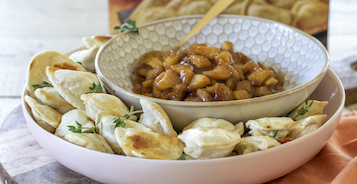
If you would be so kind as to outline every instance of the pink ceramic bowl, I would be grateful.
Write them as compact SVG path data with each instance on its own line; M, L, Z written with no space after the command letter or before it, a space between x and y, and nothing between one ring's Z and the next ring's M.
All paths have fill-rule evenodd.
M299 167L314 157L325 145L337 126L345 103L345 96L343 87L337 76L329 69L322 81L310 97L310 99L323 100L329 101L329 104L324 108L324 113L328 115L328 119L326 123L316 131L298 139L276 147L263 151L243 155L207 160L179 160L173 161L145 159L108 154L90 150L70 143L42 129L32 118L30 109L23 99L22 101L23 112L28 125L34 136L44 149L50 154L59 162L73 171L80 173L94 180L105 183L142 184L152 184L165 183L176 184L191 183L200 184L235 183L263 183L285 175ZM25 89L23 95L29 94Z

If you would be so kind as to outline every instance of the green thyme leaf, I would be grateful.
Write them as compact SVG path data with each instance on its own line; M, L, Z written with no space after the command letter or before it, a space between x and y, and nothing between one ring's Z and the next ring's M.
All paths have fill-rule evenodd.
M115 125L114 129L118 127L126 128L125 127L126 124L124 122L125 119L128 119L135 114L144 112L141 110L134 111L134 107L133 104L130 108L130 109L129 113L124 114L123 118L122 118L118 116L114 117L113 120L115 122L112 122L116 124Z
M98 93L101 86L100 82L98 85L94 85L96 84L94 83L93 82L92 87L89 87L90 91L88 93L87 91L87 95L89 93Z
M126 124L124 123L124 119L118 116L114 117L113 120L115 122L112 122L116 124L115 125L114 129L118 127L126 128L125 127Z
M96 126L101 122L99 122L92 127L88 128L90 127L82 127L82 125L76 121L77 127L73 126L66 126L69 127L69 131L73 132L74 133L93 133L97 134L96 130ZM84 131L82 131L82 129L87 129Z
M293 120L297 120L295 119L299 116L303 116L307 111L308 113L308 108L311 107L314 101L313 99L312 101L308 106L309 96L305 101L305 105L307 106L303 107L305 106L300 107L302 108L298 110L297 114L293 119Z
M42 81L42 84L34 84L30 86L34 88L34 90L41 88L48 87L53 87L52 84L49 83L45 81Z
M120 26L115 26L114 29L119 30L120 30L121 33L127 31L132 31L137 34L139 34L138 28L136 26L136 21L131 21L130 19L126 19L122 25Z
M97 74L95 69L93 69L92 73Z
M83 66L84 65L80 62L76 62L79 64Z
M185 160L187 159L183 156L180 156L180 160Z
M276 139L277 133L278 135L278 130L276 130L273 135L273 136L271 137Z
M74 133L82 133L82 125L76 121L77 127L73 126L66 126L69 127L69 131L73 132Z

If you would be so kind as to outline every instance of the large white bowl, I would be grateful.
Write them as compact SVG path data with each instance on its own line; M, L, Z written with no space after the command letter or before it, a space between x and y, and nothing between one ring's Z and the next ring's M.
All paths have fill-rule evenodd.
M182 50L194 43L203 43L220 48L224 41L232 41L235 51L239 51L250 57L253 61L262 63L266 66L279 70L285 73L284 91L279 93L251 99L216 102L189 102L158 99L132 93L132 82L131 77L134 63L139 57L147 52L155 50L168 50L174 47L202 17L201 15L179 17L156 21L144 25L139 28L139 35L128 32L118 35L106 43L97 54L95 67L99 77L112 94L116 95L120 98L129 106L133 105L140 109L139 99L146 98L159 104L166 112L177 130L181 130L192 121L202 117L224 118L233 123L268 116L278 116L285 115L305 100L315 89L327 71L329 60L326 49L318 40L299 30L274 21L254 17L234 15L222 15L214 19L184 45Z
M324 146L334 131L339 121L345 102L345 96L343 87L337 76L330 69L328 71L320 84L312 94L310 99L322 100L326 100L330 103L324 108L324 113L328 115L328 119L326 123L317 130L303 137L279 146L263 151L243 155L207 160L177 160L173 161L145 159L108 154L90 150L70 143L48 132L40 127L34 120L31 115L31 110L22 98L22 105L24 116L31 131L41 146L59 162L70 169L100 182L106 183L141 184L154 184L163 183L178 184L189 183L200 184L235 183L263 183L285 175L301 166L315 156ZM28 92L24 88L23 98Z

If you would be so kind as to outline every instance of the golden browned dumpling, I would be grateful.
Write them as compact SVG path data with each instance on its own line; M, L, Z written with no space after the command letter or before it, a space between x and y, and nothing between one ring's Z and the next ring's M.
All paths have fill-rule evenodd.
M203 14L205 14L212 6L212 4L207 1L202 0L200 1L190 1L186 3L181 5L178 11L178 15L182 16L185 15Z
M171 0L143 0L136 8L131 14L129 17L130 20L136 20L136 21L146 13L150 8L158 6L164 6L168 4Z
M268 19L276 21L289 25L291 24L293 19L292 15L289 10L284 9L276 7L271 5L265 4L256 3L252 3L248 8L247 11L247 15L259 17Z
M228 14L245 15L246 13L247 7L249 6L252 0L235 0L227 9L222 12L222 14Z
M296 124L297 123L290 118L288 117L265 117L263 118L256 119L254 120L250 120L246 122L246 127L252 130L258 130L261 134L266 135L273 137L276 133L275 138L279 140L286 138L286 137L290 132Z
M291 112L288 116L295 120L297 120L310 116L320 114L322 114L322 112L324 108L328 103L328 101L323 101L311 100L306 101L308 102L304 102L301 104ZM307 111L305 114L301 115L298 114L299 110L303 108L307 110Z
M328 23L328 19L329 9L328 4L322 2L316 1L300 1L296 3L295 3L291 10L294 15L295 19L294 18L293 26L298 28L310 34L314 34L320 31L327 29Z
M55 88L65 100L73 106L80 109L85 109L85 106L80 98L82 94L90 92L90 87L93 87L93 84L98 86L99 82L97 75L89 72L60 69L53 67L48 66L46 69L46 73L49 80Z
M51 107L44 105L40 103L35 99L29 96L25 96L25 100L30 107L34 118L37 123L43 128L49 132L53 133L58 126L61 120L62 115Z
M173 128L171 121L165 111L157 104L148 100L144 99L140 99L140 103L142 107L143 113L143 115L142 113L138 122L141 124L145 125L146 127L151 128L154 132L158 133L162 133L168 135L177 137L177 133Z
M284 8L284 9L288 9L290 10L294 4L294 3L298 1L299 0L266 0L266 2L277 7Z
M95 49L96 48L92 48L96 45L99 47L101 47L108 41L113 37L111 36L95 35L93 36L87 37L83 37L82 40L85 45L87 49L91 49L91 48Z
M45 87L43 88L36 89L34 94L38 101L42 102L44 104L49 106L53 108L62 114L63 114L75 108L70 104L52 87Z
M68 69L82 71L86 71L81 65L75 62L66 56L56 51L47 50L36 54L32 59L30 64L29 65L27 73L27 88L29 92L31 97L35 98L34 91L35 91L32 85L36 84L40 84L43 82L41 81L49 82L48 78L46 74L46 67L48 66L52 66L58 68L64 69Z
M99 50L100 46L96 45L95 45L89 49L79 51L75 52L69 56L69 58L78 63L78 62L82 64L82 65L87 71L92 72L95 68L94 64L96 55Z
M117 127L115 131L116 138L120 146L124 152L128 156L154 159L171 160L175 160L179 159L183 152L183 144L177 137L171 136L165 134L150 132L145 131L132 128L121 128Z
M116 139L115 132L115 127L114 120L115 116L109 114L101 113L97 113L96 119L95 123L96 121L98 123L97 128L98 133L104 137L115 153L122 155L124 155L124 154ZM152 130L143 125L136 122L128 119L124 119L124 125L122 125L126 128L134 128L140 130L151 132L152 132Z
M297 121L297 123L294 127L294 128L287 137L290 138L298 138L310 133L316 130L322 125L326 122L327 116L328 115L315 115L307 117L301 119Z
M64 135L64 139L74 144L96 151L107 153L114 154L113 150L112 149L106 141L103 136L99 135L100 134L88 133L76 133L72 134L67 134L65 137Z
M139 17L136 20L136 25L138 26L143 24L149 22L166 18L174 17L178 15L176 13L174 10L167 8L166 8L163 6L159 6L157 7L153 7L149 9Z
M70 131L68 126L72 126L77 127L77 123L81 124L82 126L83 127L90 128L94 127L94 122L91 121L86 114L85 110L77 109L73 109L73 110L66 112L68 113L63 114L61 121L58 127L56 128L55 135L62 138L66 135L69 134L75 134L71 131ZM84 131L88 129L86 129L81 130Z
M241 138L241 141L235 146L234 150L238 152L240 154L245 154L253 152L266 150L266 149L280 145L280 143L275 139L271 137L267 136L249 136Z
M122 117L127 113L129 113L129 110L127 106L117 97L113 95L102 93L91 93L87 94L84 94L80 97L86 107L86 111L89 118L90 118L94 121L96 119L97 113L105 113L113 115ZM135 121L136 121L137 117L135 115L128 118Z

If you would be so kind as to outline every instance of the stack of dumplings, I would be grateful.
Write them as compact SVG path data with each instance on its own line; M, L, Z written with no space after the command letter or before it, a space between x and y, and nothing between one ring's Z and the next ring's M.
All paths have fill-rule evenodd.
M93 58L90 53L94 54L99 46L95 45L84 52L76 54L84 56L81 62L87 65L77 64L78 60L74 60L55 51L43 51L34 56L29 66L27 77L27 88L29 93L24 98L30 108L34 119L42 128L67 141L85 148L105 153L150 159L173 160L191 160L210 159L251 153L265 150L304 136L316 130L326 122L327 115L323 114L324 107L329 103L325 101L307 100L285 117L265 117L245 122L229 122L225 120L206 117L200 118L190 123L180 132L176 131L165 111L158 104L146 99L140 99L141 110L134 111L131 107L130 109L116 96L105 93L104 89L100 88L101 84L96 74L91 71L94 67L89 58ZM302 108L305 113L301 113Z
M221 14L247 15L273 20L295 27L304 31L309 34L315 34L326 30L328 26L329 4L329 0L236 0ZM188 15L205 14L218 0L196 0L192 1L186 0L143 0L128 18L136 21L137 26L150 22L161 19Z

